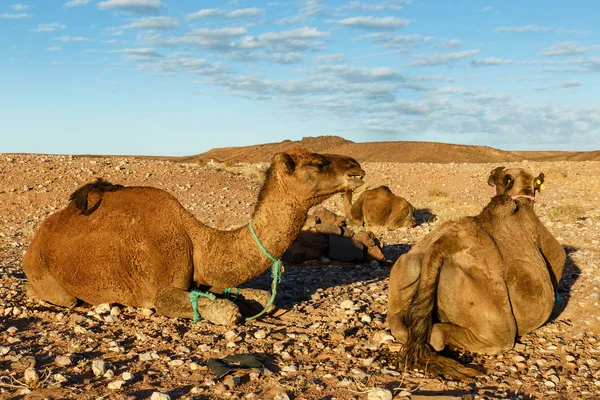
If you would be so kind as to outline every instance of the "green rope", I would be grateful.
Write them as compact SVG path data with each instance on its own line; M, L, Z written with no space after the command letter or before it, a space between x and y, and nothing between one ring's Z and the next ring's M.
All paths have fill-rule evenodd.
M200 297L205 297L212 301L213 301L217 298L211 293L205 292L198 290L193 290L189 292L189 297L192 305L194 316L193 322L196 323L199 321L200 317L197 306L198 306L197 302Z
M225 288L224 293L223 292L225 298L228 299L231 297L231 292L232 288L228 288ZM235 290L235 295L232 301L233 302L235 302L237 299L239 295L239 290L238 288L234 288Z
M275 299L277 292L277 287L281 280L281 275L283 271L283 266L281 260L272 256L265 248L260 241L253 228L252 221L250 221L248 225L251 232L258 246L265 256L273 262L271 267L272 271L272 276L271 297L264 309L259 313L255 316L246 318L246 321L250 321L262 316L273 303Z

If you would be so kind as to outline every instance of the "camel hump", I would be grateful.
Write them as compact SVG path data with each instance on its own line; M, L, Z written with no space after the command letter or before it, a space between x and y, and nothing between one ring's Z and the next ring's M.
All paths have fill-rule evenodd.
M381 185L383 186L379 186L376 190L380 191L384 191L384 192L392 194L392 193L391 189L387 186L385 185Z
M105 192L112 192L120 190L125 187L122 185L114 185L99 178L95 182L87 184L79 188L71 195L69 200L75 203L76 207L85 215L89 215L95 211L99 207L102 200L102 197ZM99 198L93 206L88 208L88 198L91 194L95 194Z

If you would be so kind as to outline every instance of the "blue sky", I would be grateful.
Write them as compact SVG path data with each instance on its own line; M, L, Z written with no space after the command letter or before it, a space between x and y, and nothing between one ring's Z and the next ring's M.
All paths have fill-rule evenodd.
M599 1L462 1L415 0L335 1L305 0L293 1L43 0L16 2L5 0L0 5L0 152L183 155L199 153L214 147L245 145L328 134L359 141L416 140L486 145L504 149L547 149L588 150L600 148L600 34L596 16L600 14Z

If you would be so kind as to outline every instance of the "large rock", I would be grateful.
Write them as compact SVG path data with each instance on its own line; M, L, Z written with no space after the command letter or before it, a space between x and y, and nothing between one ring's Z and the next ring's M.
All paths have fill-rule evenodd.
M362 262L364 258L364 246L361 242L341 236L329 235L329 257L330 259L348 262Z

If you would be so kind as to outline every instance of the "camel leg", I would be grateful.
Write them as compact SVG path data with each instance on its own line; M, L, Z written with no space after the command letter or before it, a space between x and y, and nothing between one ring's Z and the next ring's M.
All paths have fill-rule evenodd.
M49 272L38 253L32 252L27 254L23 261L23 269L29 281L26 287L27 296L35 300L42 300L58 306L71 308L77 305L77 298L67 292L55 278Z
M187 318L192 319L194 315L188 291L173 287L169 287L161 291L155 298L155 308L158 314L175 318ZM240 312L237 305L228 300L220 299L211 300L205 297L198 298L197 308L201 318L218 325L231 325L236 323L240 317Z
M404 319L409 307L420 275L422 254L414 255L409 253L402 257L394 266L390 274L388 313L388 323L393 336L401 343L406 343L408 332L405 324Z
M490 354L497 354L512 349L516 336L516 327L513 322L513 328L500 331L481 333L483 332L474 332L470 330L451 323L437 323L433 325L430 337L430 345L437 351L441 351L447 343L455 347L467 349L472 352Z

